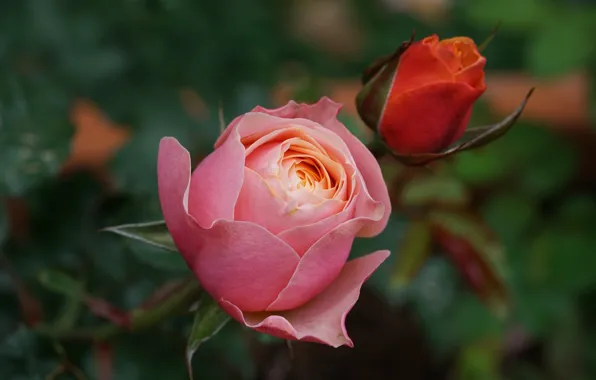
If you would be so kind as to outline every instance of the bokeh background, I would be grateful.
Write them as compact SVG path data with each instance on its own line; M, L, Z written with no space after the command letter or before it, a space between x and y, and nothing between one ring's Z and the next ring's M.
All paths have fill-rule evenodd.
M158 140L165 135L175 136L192 151L196 162L209 153L219 132L218 106L227 121L257 105L277 106L290 99L313 101L324 95L346 104L341 119L365 142L371 136L359 121L353 105L361 71L375 58L392 51L415 30L419 38L436 32L443 38L466 34L480 43L500 21L500 31L486 51L488 90L475 109L473 125L496 122L514 109L531 86L538 86L521 120L507 136L489 146L422 169L406 168L389 159L381 160L396 210L386 231L379 238L356 241L353 256L388 247L394 254L369 281L346 324L357 347L335 349L307 343L294 343L290 350L284 342L230 324L199 350L194 361L196 379L328 379L587 380L596 378L596 144L595 133L596 1L584 0L23 0L1 2L0 20L0 379L41 379L158 380L187 378L183 352L192 317L183 315L134 334L123 334L109 342L56 340L39 333L39 326L58 329L97 326L111 310L134 310L159 289L189 275L180 257L98 231L105 226L160 219L155 170ZM81 294L88 294L111 306L89 308Z

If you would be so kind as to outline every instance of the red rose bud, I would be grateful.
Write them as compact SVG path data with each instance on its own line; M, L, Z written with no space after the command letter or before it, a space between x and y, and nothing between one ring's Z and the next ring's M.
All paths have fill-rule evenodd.
M367 125L377 131L388 146L397 154L404 155L441 152L461 138L468 124L474 103L486 89L484 78L484 67L487 60L480 53L475 43L468 37L457 37L440 41L436 34L417 42L404 43L396 53L383 61L377 62L365 72L364 86L357 98L357 106L360 116Z

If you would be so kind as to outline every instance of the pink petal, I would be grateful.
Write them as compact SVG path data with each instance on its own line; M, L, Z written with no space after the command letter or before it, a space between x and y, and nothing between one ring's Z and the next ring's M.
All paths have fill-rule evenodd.
M194 231L203 242L201 249L194 254L189 262L189 266L196 275L206 291L217 299L223 298L233 303L243 311L262 311L274 300L289 281L299 262L299 257L290 246L260 226L249 222L217 220L211 229Z
M165 221L177 247L194 273L207 291L215 297L229 299L244 310L252 311L263 310L273 301L287 284L299 261L299 256L285 243L261 227L251 223L217 220L210 229L202 229L187 210L191 163L189 153L173 138L168 137L161 140L158 158L158 185L160 200Z
M300 306L314 297L326 288L338 275L344 266L349 255L350 250L356 234L362 227L364 221L359 219L352 219L338 226L315 243L302 257L289 283L279 294L277 298L267 309L268 311L289 310Z
M290 340L298 340L322 343L335 347L346 345L353 348L353 341L349 338L345 325L346 316L358 299L362 284L389 255L389 251L378 251L369 255L348 262L333 283L314 299L300 307L291 311L272 313L244 313L234 304L224 299L220 299L220 304L233 318L258 331Z
M237 134L233 134L209 155L201 161L192 174L188 203L188 211L194 217L201 227L208 228L218 219L234 220L234 208L243 182L244 164L244 148Z
M191 161L189 153L175 138L165 137L160 142L158 157L158 191L163 215L169 231L178 249L187 261L192 257L193 253L197 251L199 246L199 240L192 237L194 232L198 227L195 221L188 214L188 191L191 174L190 169Z
M348 208L330 217L309 225L305 225L289 229L278 234L278 237L290 245L301 256L303 256L309 248L331 230L347 220L353 213L352 208Z
M240 115L233 119L233 120L224 130L218 138L215 143L214 146L216 149L227 140L230 135L235 129L237 125L244 116L245 115Z

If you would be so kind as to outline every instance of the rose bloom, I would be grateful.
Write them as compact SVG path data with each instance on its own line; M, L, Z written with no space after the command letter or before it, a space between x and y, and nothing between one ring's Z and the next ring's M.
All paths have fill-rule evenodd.
M380 251L346 262L355 237L373 237L386 227L391 209L387 188L376 160L366 147L335 118L341 107L326 97L313 105L290 103L283 107L271 110L259 107L233 120L216 142L214 151L201 162L192 173L189 153L173 138L167 137L161 140L158 159L158 188L164 219L177 247L205 290L235 319L253 329L286 339L318 342L337 347L343 345L353 346L344 326L345 316L357 301L362 284L389 255L389 251Z
M390 83L375 83L371 91L382 91L382 96L375 95L384 102L374 111L378 114L372 119L377 121L376 128L387 145L399 154L437 153L447 148L461 138L469 122L473 105L486 89L484 78L484 67L487 61L480 53L474 41L466 37L457 37L440 41L435 34L412 44L399 58L392 69L396 70L388 79Z

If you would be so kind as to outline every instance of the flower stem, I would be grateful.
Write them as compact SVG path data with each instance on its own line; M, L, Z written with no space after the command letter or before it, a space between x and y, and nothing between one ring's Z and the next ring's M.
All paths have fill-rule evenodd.
M93 327L63 328L56 328L55 326L44 324L40 324L34 328L34 331L44 336L61 340L84 340L105 341L113 338L122 333L133 332L145 329L156 325L190 307L197 299L200 294L201 288L197 281L193 279L188 281L173 294L161 303L150 309L136 309L130 312L130 327L124 327L109 323Z
M367 144L367 147L371 152L375 158L379 159L385 156L385 155L388 151L386 144L383 142L379 136L375 134L374 138Z

